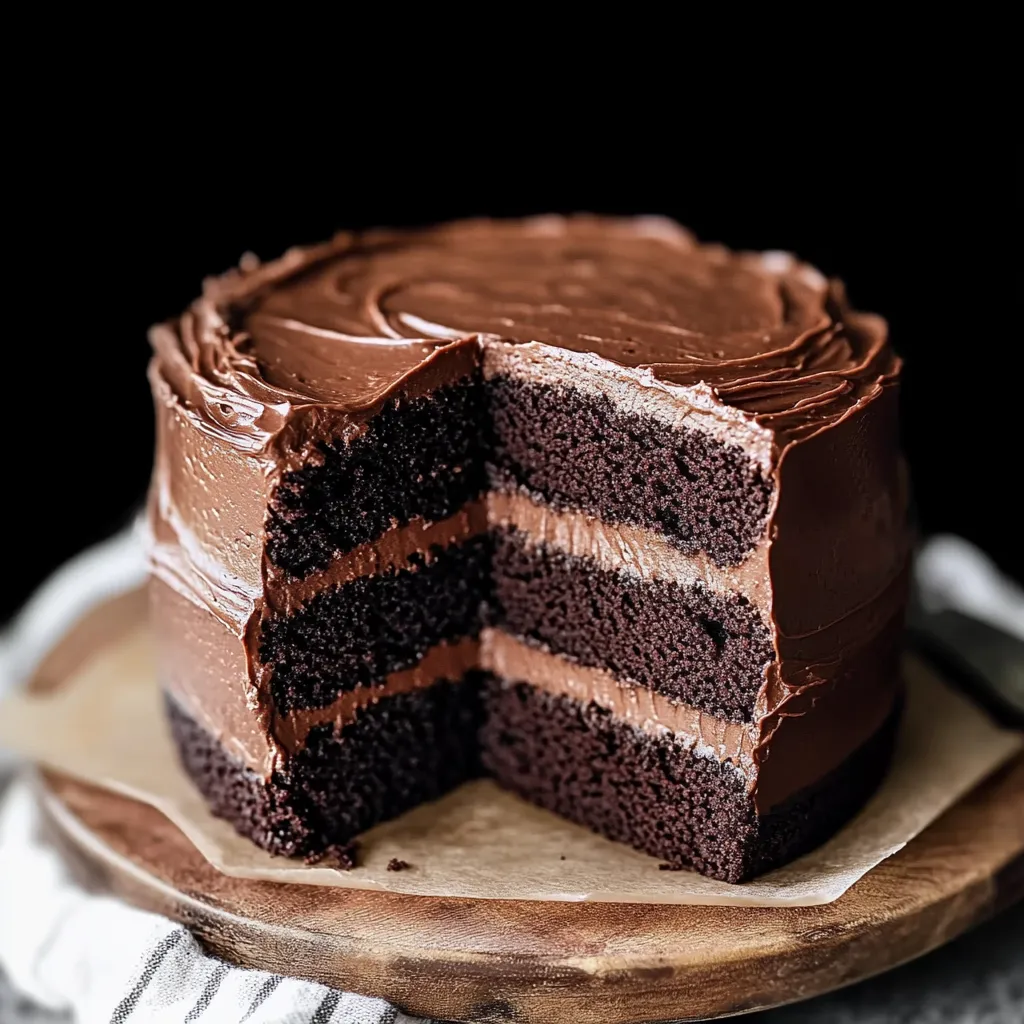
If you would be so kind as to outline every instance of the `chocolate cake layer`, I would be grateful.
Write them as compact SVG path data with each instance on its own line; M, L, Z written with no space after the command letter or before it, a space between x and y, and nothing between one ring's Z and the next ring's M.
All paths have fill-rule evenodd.
M706 551L719 566L737 564L753 549L765 529L773 488L758 466L740 446L723 444L702 431L671 428L651 417L621 411L607 397L496 375L485 384L495 441L488 468L491 486L500 490L520 488L558 509L578 509L611 522L627 522L660 532L686 552Z
M600 569L592 559L570 555L546 545L534 543L520 531L507 528L495 532L494 579L498 621L504 629L585 665L605 669L622 680L631 680L717 716L737 721L750 721L767 664L774 659L771 634L756 609L742 596L717 594L698 584L687 586L660 579L642 579L638 574Z
M289 617L269 617L261 625L259 656L271 673L270 689L277 712L330 704L339 692L373 684L389 674L413 667L435 644L475 636L480 630L482 613L491 587L491 545L487 536L479 536L455 547L433 549L427 556L415 554L405 569L390 569L376 576L360 577L320 593Z
M285 767L265 777L227 755L220 743L171 698L165 701L181 762L216 814L263 848L280 855L316 858L344 853L351 840L368 828L438 796L479 773L476 736L480 726L479 683L441 681L427 689L391 696L362 710L354 721L337 732L327 724L312 730L303 749Z
M395 524L404 525L415 517L437 522L454 514L486 489L481 426L485 419L480 381L469 379L449 384L425 395L409 399L397 395L383 405L359 436L320 441L316 457L299 469L284 474L272 497L267 524L267 555L273 564L300 578L327 567L335 555L372 540Z
M741 882L792 859L820 844L863 805L885 773L892 750L899 715L895 710L873 736L831 772L766 815L759 817L742 775L730 765L702 755L667 732L655 735L620 720L603 708L535 688L526 683L491 678L484 690L485 723L480 734L483 765L501 784L529 800L606 836L678 865L727 882Z

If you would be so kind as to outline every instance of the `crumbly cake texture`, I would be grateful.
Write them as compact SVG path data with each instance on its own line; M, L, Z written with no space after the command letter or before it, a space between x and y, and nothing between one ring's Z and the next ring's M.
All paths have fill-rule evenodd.
M231 822L238 831L272 853L311 860L346 850L357 835L376 824L444 794L461 783L479 775L478 734L481 723L479 681L473 677L455 682L441 681L422 691L393 696L364 710L357 721L336 732L328 725L312 730L302 751L267 780L236 760L170 696L165 700L172 731L184 767L206 798L215 814Z
M900 710L895 654L906 585L906 495L895 440L895 387L899 368L878 318L849 311L840 288L785 254L739 254L700 245L665 222L551 218L524 222L474 222L421 232L353 235L209 282L204 295L179 321L153 329L158 445L150 507L157 655L180 759L214 811L259 845L277 854L350 863L358 834L483 772L539 805L680 867L737 883L794 858L827 838L863 804L886 770Z
M314 461L284 475L270 502L267 526L267 557L296 579L327 567L338 552L348 551L379 536L394 524L407 525L415 516L431 521L444 520L486 490L481 425L486 422L481 385L470 378L409 401L397 397L387 402L369 423L366 431L350 441L334 438L320 442Z
M272 670L272 696L276 710L286 712L298 707L321 707L331 703L340 692L379 683L390 674L414 667L434 645L478 635L491 589L491 542L487 536L477 536L456 547L433 549L424 555L416 554L400 569L390 569L373 576L363 576L321 592L293 615L268 618L261 632L260 660Z
M598 569L591 560L527 542L519 531L506 529L495 532L494 599L503 629L584 665L600 668L719 717L749 723L766 666L774 656L768 629L743 596L714 594L699 584L689 587L665 580L646 581L633 574Z
M569 388L525 382L498 376L488 382L488 397L496 443L489 464L492 485L503 490L522 488L555 508L576 509L612 522L634 524L659 532L685 552L706 551L718 565L740 563L762 534L771 498L771 487L760 469L738 445L723 444L696 430L673 429L646 415L618 412L606 396L581 395Z
M552 695L526 683L490 679L485 694L486 720L480 736L484 767L505 786L545 808L618 841L625 842L677 867L689 867L714 878L737 884L794 859L818 845L861 808L878 784L889 762L899 715L895 710L875 734L828 775L795 794L766 815L758 815L746 791L745 780L729 766L699 753L669 733L655 736L621 721L605 709L560 695Z

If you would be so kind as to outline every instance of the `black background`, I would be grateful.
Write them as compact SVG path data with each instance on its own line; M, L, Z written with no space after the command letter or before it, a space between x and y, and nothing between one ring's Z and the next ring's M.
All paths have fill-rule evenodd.
M549 118L544 131L504 110L470 117L466 110L439 108L373 129L353 128L350 109L315 127L278 119L269 127L228 130L204 108L149 109L144 119L107 118L91 96L63 113L58 132L37 134L19 162L20 185L7 196L8 220L23 224L7 240L17 266L7 298L3 416L6 427L5 516L9 572L0 594L0 620L60 561L124 523L144 493L152 454L152 417L145 374L148 324L176 313L196 295L202 276L226 269L247 249L270 258L292 243L320 240L339 227L423 223L457 216L581 210L663 214L679 219L705 238L738 247L789 249L846 282L854 305L886 315L895 346L906 359L902 428L924 532L955 530L984 547L1006 571L1024 578L1021 533L1020 330L1003 252L1015 229L1010 156L990 140L950 123L931 134L910 121L883 128L871 121L836 131L684 131L659 119Z

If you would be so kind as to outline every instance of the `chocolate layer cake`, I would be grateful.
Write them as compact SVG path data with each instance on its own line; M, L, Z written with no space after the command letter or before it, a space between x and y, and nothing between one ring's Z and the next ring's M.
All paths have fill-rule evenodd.
M159 441L151 499L153 612L169 714L184 764L217 813L269 851L309 857L343 855L354 835L483 771L530 800L671 863L734 882L747 879L820 843L862 805L886 770L900 705L896 663L907 578L906 500L897 446L896 387L899 368L880 318L850 311L838 286L784 253L749 254L698 244L674 223L583 218L461 223L420 232L349 235L208 281L203 296L176 322L154 328L152 373Z

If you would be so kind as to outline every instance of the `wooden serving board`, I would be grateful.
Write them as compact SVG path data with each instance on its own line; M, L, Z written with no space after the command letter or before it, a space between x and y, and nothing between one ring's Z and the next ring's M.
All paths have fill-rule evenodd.
M832 905L791 909L479 900L428 897L239 880L217 873L158 810L49 771L43 774L42 802L58 842L93 886L185 923L213 952L235 963L318 980L338 987L387 998L413 1014L457 1021L600 1024L722 1017L815 996L877 973L927 952L1024 895L1024 755L995 774L897 854L881 864ZM118 630L132 628L145 610L139 597L125 597L106 606L70 632L41 668L34 685L43 690L56 686L100 643L116 642Z

